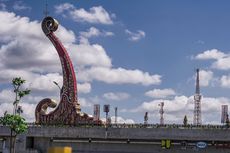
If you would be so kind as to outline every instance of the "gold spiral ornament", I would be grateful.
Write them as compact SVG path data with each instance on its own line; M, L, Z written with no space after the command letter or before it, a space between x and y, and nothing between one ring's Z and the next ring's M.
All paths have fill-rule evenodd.
M42 29L46 36L47 35L48 35L52 32L56 31L58 28L59 23L58 22L57 20L49 16L47 18L46 16L43 20L41 26L42 24Z

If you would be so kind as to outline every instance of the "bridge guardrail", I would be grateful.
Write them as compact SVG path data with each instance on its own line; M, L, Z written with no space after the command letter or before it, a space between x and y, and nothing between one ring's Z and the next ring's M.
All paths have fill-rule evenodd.
M230 129L225 125L209 125L211 124L203 125L195 125L189 124L186 126L185 126L182 124L166 124L162 125L158 124L141 124L143 123L135 124L110 124L106 126L107 125L91 124L85 124L69 125L59 124L55 125L41 124L31 123L27 123L29 127L83 127L88 128L92 127L105 128L169 128L186 129L225 129L223 130ZM0 127L4 126L0 124Z

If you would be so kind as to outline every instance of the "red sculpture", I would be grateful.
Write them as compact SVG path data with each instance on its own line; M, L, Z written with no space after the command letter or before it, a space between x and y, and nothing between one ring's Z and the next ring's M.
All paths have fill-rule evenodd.
M80 105L77 98L77 83L73 66L69 56L66 50L62 44L53 32L57 30L58 26L58 23L54 18L50 17L45 17L42 22L41 27L42 25L42 29L45 34L53 44L56 49L60 59L62 67L63 77L63 86L61 90L60 97L60 102L58 106L55 105L57 105L54 100L48 98L41 100L37 106L35 111L36 121L37 124L70 124L72 125L80 123L91 123L93 122L93 118L84 113L81 113ZM56 108L55 110L49 113L46 112L48 107Z

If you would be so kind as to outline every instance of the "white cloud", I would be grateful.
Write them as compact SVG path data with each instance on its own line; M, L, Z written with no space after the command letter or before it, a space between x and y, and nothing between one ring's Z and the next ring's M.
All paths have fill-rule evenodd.
M230 88L230 75L226 76L228 75L223 75L220 80L221 84L221 86L226 88Z
M117 123L120 124L125 124L123 123L128 124L134 124L135 123L133 119L125 119L122 117L118 116L117 119ZM115 116L112 116L111 118L111 122L114 123L115 123Z
M26 122L33 122L35 121L35 117L34 112L35 112L36 104L22 103L18 104L21 106L22 106L23 113L21 114L23 118L24 117L26 120ZM0 116L3 116L4 112L7 111L7 113L12 113L13 111L13 104L11 103L0 103Z
M114 93L112 92L108 92L108 93L103 94L103 97L107 99L108 100L120 101L123 100L127 99L131 96L127 93L121 92Z
M57 13L59 14L64 12L65 10L74 9L75 7L71 4L69 3L65 3L60 5L55 6L56 12Z
M157 105L161 102L164 102L164 114L165 122L166 124L171 123L176 123L183 124L183 119L186 114L189 119L189 123L193 123L193 119L194 101L193 96L188 97L186 96L175 96L174 99L170 100L155 100L148 102L144 102L139 106L136 108L127 110L123 110L123 111L127 111L135 113L142 112L142 113L147 112L149 112L149 122L159 123L160 118L159 113L159 109L161 108ZM202 122L203 124L216 123L220 124L221 106L222 105L230 105L230 99L223 97L216 98L208 97L202 97L201 102Z
M25 10L29 10L33 9L22 2L24 1L16 1L13 5L13 9L18 11Z
M77 85L78 89L78 91L81 93L90 93L91 91L91 84L89 83L78 83L78 87Z
M127 29L126 28L125 33L129 35L129 38L127 38L131 41L138 41L143 38L145 38L145 32L141 30L137 30L137 32L132 32Z
M101 36L105 37L109 36L113 36L114 34L114 33L107 31L101 31L98 29L94 27L92 27L86 32L80 32L80 35L79 40L80 38L80 43L85 44L89 44L89 43L88 39L92 37L96 37Z
M61 4L56 6L55 5L56 13L61 14L65 17L67 17L71 18L75 21L77 22L81 22L96 23L105 24L110 25L108 24L113 24L112 18L109 14L102 6L98 6L92 7L87 12L85 9L81 8L79 9L75 8L75 6L69 3L63 3L65 4Z
M230 57L228 54L228 56L221 58L216 61L212 64L212 67L217 69L224 70L229 70L230 68Z
M141 84L146 86L149 85L156 85L161 83L161 76L159 75L151 75L147 72L143 72L139 70L127 70L123 68L112 69L104 67L93 67L90 69L84 69L84 71L80 71L79 74L79 78L81 78L81 80L88 81L96 80L104 82L111 84L127 84L125 83L134 84Z
M104 31L100 31L100 30L94 27L91 27L90 30L89 28L87 32L80 32L80 35L87 38L99 36L111 36L115 35L111 32Z
M112 66L112 62L110 58L106 53L105 49L100 45L96 44L91 45L89 44L81 44L77 45L73 44L66 48L69 50L70 50L70 54L73 62L74 62L75 66L95 66L106 67L110 67Z
M2 82L6 83L6 82L10 83L13 78L16 77L21 77L26 80L26 84L23 86L26 88L28 88L34 92L38 91L47 92L58 92L59 90L55 84L54 85L53 81L57 82L60 87L62 87L62 75L61 75L58 73L53 73L41 74L33 73L28 71L20 70L13 70L7 69L9 70L0 70L0 73L4 73L6 75L1 75L0 78L0 82ZM78 92L83 93L89 93L91 90L91 85L88 83L78 83Z
M51 91L49 92L57 91L57 87L53 82L53 81L58 82L62 82L62 76L60 74L56 73L49 73L45 75L39 75L32 79L34 80L29 79L28 83L27 87L32 90L35 91Z
M226 54L216 49L210 49L212 50L203 51L205 52L199 54L194 58L197 59L203 60L212 59L218 59L222 58L226 56Z
M211 49L213 50L208 50L195 56L195 59L204 60L211 60L211 59L215 60L211 65L211 67L216 69L223 70L229 70L230 68L230 54L227 54L223 52L216 49Z
M154 98L167 98L167 97L175 95L177 93L172 89L156 89L148 91L144 94L147 96Z
M18 72L23 75L27 75L30 80L33 80L34 76L40 75L39 72L46 76L50 73L60 73L61 69L60 65L59 58L54 48L41 31L40 24L36 21L30 21L29 18L16 16L14 13L0 12L0 18L3 22L0 26L0 42L4 43L0 49L0 59L2 67L2 71L6 71L12 76ZM159 75L150 75L149 73L138 70L129 70L122 68L112 68L112 63L110 58L102 46L97 44L76 44L75 42L76 38L73 32L64 28L61 25L56 34L61 38L61 40L67 48L72 59L74 66L79 68L80 73L76 73L81 77L76 77L82 81L87 81L97 80L109 83L121 84L124 83L141 84L145 85L158 84L161 82ZM84 67L90 67L87 69Z
M14 101L13 97L15 97L15 94L10 90L5 90L7 89L3 90L0 92L0 103L7 103L12 102L11 104L13 105L13 101Z
M8 103L0 103L0 116L4 116L3 115L7 110L7 113L12 113L13 111L13 104L11 103L12 104Z
M80 97L79 102L81 107L92 107L93 105L94 104L90 101L87 100L89 99L81 98Z
M213 72L212 71L208 71L202 70L199 72L200 78L200 86L209 86L211 81L213 80Z

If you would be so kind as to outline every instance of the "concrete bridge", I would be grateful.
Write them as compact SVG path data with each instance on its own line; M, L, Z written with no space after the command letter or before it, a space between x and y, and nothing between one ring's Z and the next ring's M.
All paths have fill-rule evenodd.
M197 127L193 126L184 127L181 125L167 125L163 126L155 125L143 125L139 124L133 125L126 125L112 125L109 127L104 127L88 125L76 126L72 127L66 126L42 126L30 125L28 132L18 137L17 142L17 153L46 153L48 148L52 146L71 146L74 153L186 153L200 152L205 153L230 153L230 129L223 126L213 126L209 125ZM6 139L6 147L9 147L9 139L10 131L8 127L0 126L0 137L2 144ZM204 142L208 145L204 148L197 146L197 142ZM169 146L163 146L166 140L170 142Z

